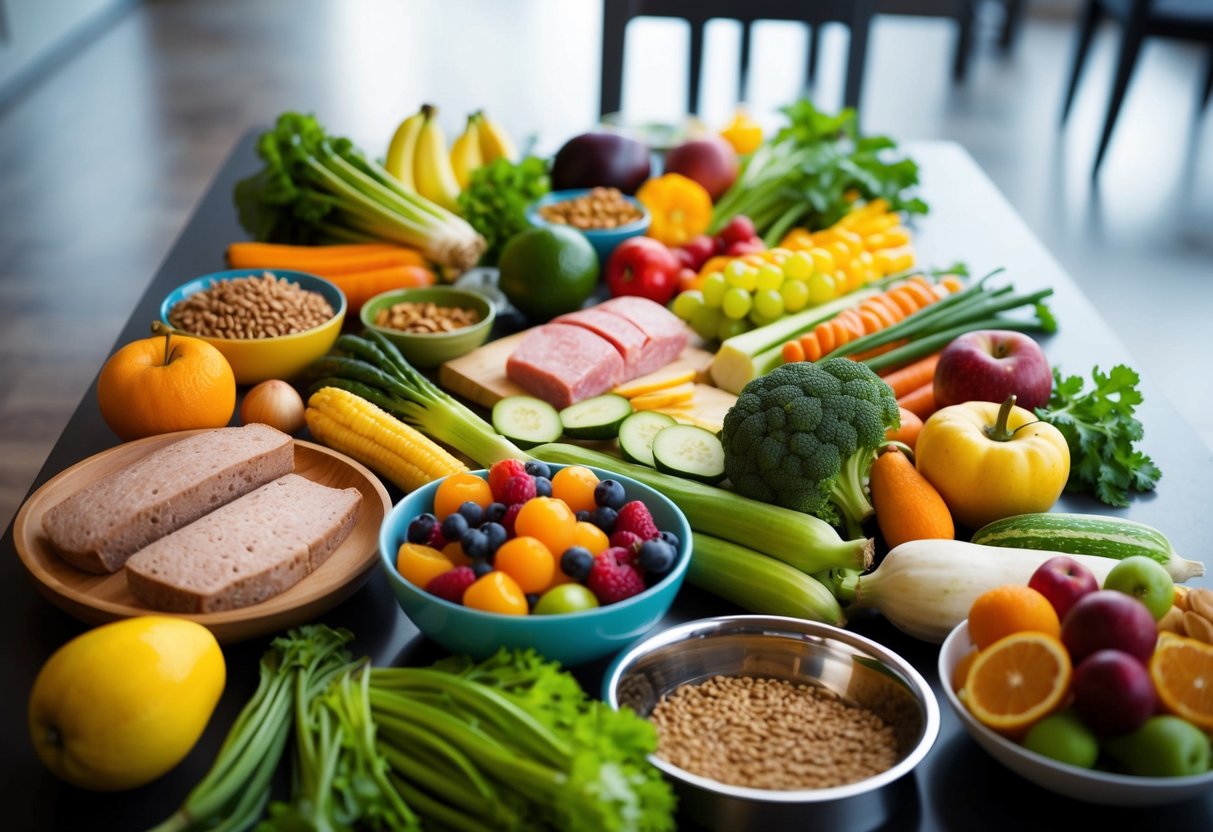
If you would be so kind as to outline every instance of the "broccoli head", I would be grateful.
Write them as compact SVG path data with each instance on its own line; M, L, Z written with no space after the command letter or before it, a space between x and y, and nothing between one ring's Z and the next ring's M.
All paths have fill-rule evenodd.
M811 514L834 524L843 524L852 537L859 537L861 522L873 513L863 482L888 429L900 426L899 408L890 387L865 365L842 357L822 362L792 362L748 383L724 420L721 436L725 454L725 472L738 492L748 497Z

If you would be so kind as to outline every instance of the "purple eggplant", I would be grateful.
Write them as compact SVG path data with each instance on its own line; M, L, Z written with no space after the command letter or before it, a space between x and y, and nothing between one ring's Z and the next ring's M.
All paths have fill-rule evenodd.
M556 154L550 174L552 190L561 190L598 187L614 187L626 194L633 194L650 175L650 151L646 145L628 137L608 132L585 133L570 139Z

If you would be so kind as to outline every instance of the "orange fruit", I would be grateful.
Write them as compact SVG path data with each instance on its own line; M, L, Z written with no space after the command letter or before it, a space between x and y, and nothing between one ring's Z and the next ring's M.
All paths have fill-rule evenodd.
M1064 705L1069 689L1072 672L1072 665L1067 650L1057 637L1034 631L1012 633L980 651L969 669L961 695L970 712L983 724L999 733L1014 737L1022 735L1036 722Z
M451 514L455 513L464 502L473 501L485 509L493 500L492 493L487 481L472 473L460 473L448 476L439 485L435 493L434 504L434 514L441 521Z
M979 653L977 650L972 650L963 657L957 664L953 671L951 678L951 684L953 692L958 692L963 689L971 668Z
M406 542L399 547L397 559L397 569L404 578L417 587L423 588L435 577L453 568L451 561L440 551L425 545Z
M125 441L180 430L223 427L228 424L235 410L236 386L233 372L227 360L215 347L200 339L170 334L134 341L122 347L107 360L98 378L97 391L99 408L106 423L120 439Z
M465 606L483 611L513 615L528 615L529 608L524 594L514 579L504 572L495 570L481 577L465 590L462 600Z
M573 545L581 546L587 549L593 555L597 555L609 547L609 539L606 533L592 523L585 521L577 521L575 529Z
M556 472L552 478L552 496L565 502L574 513L578 511L593 511L597 506L594 496L594 491L600 480L590 469L580 466L569 466Z
M1196 725L1206 731L1213 731L1213 645L1191 638L1163 631L1149 663L1149 671L1159 697L1166 710Z
M980 595L971 606L968 617L970 638L977 647L983 650L1011 633L1029 631L1041 632L1056 638L1060 637L1060 621L1051 603L1038 591L1025 585L1008 584L988 590Z
M516 536L528 536L536 538L546 546L548 550L555 558L559 558L573 543L575 537L577 520L573 512L564 501L554 498L536 497L526 502L519 511L515 519L514 529Z
M552 583L556 570L555 560L546 546L536 538L527 536L518 536L503 543L495 553L493 561L494 568L506 573L516 581L523 593L539 593L545 591Z

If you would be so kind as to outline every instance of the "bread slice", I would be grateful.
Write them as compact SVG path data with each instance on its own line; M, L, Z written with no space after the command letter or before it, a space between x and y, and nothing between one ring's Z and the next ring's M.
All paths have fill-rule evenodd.
M256 423L237 428L222 428L195 435L159 449L81 490L47 511L42 520L43 529L60 555L79 569L96 573L116 572L130 555L157 539L192 522L216 508L294 470L294 448L291 436L268 426Z
M256 604L282 592L319 567L351 532L363 496L357 488L335 489L291 473L245 495L140 550L125 563L128 586L137 597L156 610L192 613L218 612Z

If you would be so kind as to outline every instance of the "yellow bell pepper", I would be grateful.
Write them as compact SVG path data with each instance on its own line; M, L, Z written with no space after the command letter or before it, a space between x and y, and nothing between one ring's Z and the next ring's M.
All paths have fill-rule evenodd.
M705 232L711 222L712 210L712 200L707 190L696 181L677 173L668 173L645 182L636 193L636 197L650 212L652 222L647 235L668 246L678 246Z
M734 149L739 154L748 154L753 152L761 145L763 138L763 132L762 127L743 112L738 111L733 120L720 134Z
M1057 501L1068 479L1070 463L1069 449L1063 434L1051 425L1039 420L1031 411L1014 406L1014 395L1001 404L975 401L946 407L933 414L922 428L916 444L917 469L939 491L957 522L973 530L1000 518L1027 513L1048 511Z

